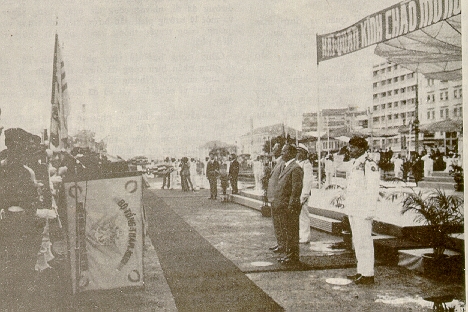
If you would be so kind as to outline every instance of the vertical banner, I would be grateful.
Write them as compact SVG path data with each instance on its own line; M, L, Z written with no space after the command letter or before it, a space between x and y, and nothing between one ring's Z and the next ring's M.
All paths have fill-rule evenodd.
M67 208L70 258L73 293L89 290L118 288L132 286L143 286L143 224L141 176L92 180L65 183L65 188L67 199Z
M55 42L53 66L52 86L51 105L50 141L50 144L56 147L67 148L68 142L68 126L67 121L70 109L69 106L69 96L67 86L65 70L58 38L58 33L55 36Z
M461 0L407 0L401 2L386 9L370 15L356 23L344 29L331 33L323 35L317 35L317 63L351 53L375 44L399 37L434 24L457 15L461 13Z

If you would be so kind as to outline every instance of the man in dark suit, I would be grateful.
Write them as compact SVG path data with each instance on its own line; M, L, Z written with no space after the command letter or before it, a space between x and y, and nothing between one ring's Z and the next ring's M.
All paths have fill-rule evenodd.
M280 214L275 207L272 206L271 214L275 235L277 242L275 246L268 248L272 251L276 253L284 253L285 249L285 237L282 236L281 225L281 221ZM284 169L285 163L279 156L275 165L272 170L271 175L268 182L267 193L267 198L270 203L273 203L275 194L275 189L277 185L280 172ZM280 149L278 144L276 148Z
M282 159L284 162L284 169L280 170L272 204L274 210L278 213L278 217L281 224L280 228L281 234L285 242L285 256L278 259L282 264L297 264L299 261L299 217L301 209L301 204L300 200L303 184L303 171L295 161L297 151L295 146L291 144L286 144L282 150Z
M210 153L210 158L207 164L206 169L206 175L209 181L210 187L210 198L208 199L216 199L217 195L217 178L219 174L219 164L215 157L214 153Z
M232 190L232 194L238 194L238 181L239 165L239 161L238 163L236 154L233 154L231 155L232 161L229 168L229 176Z

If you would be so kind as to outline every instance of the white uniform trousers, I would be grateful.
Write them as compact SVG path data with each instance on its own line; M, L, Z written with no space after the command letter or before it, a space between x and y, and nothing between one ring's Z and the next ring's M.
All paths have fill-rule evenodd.
M349 218L352 234L352 240L357 261L357 273L366 276L374 276L374 249L372 235L372 219L365 219L361 217L357 216L351 216L350 214Z
M310 221L308 208L307 201L302 205L302 208L299 217L299 242L302 243L309 242L310 240L310 231L311 233L310 226Z

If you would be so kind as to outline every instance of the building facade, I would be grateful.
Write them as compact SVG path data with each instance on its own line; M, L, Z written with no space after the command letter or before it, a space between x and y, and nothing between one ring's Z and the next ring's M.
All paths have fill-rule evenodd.
M249 154L253 157L264 154L263 148L266 141L282 135L288 135L292 138L296 138L296 132L298 139L301 139L301 131L294 129L283 124L276 124L274 125L268 126L252 129L254 130L242 135L239 139L239 146L240 154Z
M417 93L416 91L418 83L422 78L416 74L404 68L399 65L388 62L382 62L373 66L373 76L372 80L373 86L373 99L372 106L369 111L371 115L370 121L371 123L370 127L374 129L383 129L402 126L407 124L414 120L415 116L415 108Z

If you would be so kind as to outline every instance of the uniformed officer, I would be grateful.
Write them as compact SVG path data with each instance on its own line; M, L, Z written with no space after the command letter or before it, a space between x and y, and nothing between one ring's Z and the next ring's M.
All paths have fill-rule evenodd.
M352 237L357 263L357 274L347 277L353 280L355 284L374 284L374 251L372 235L372 225L375 214L375 209L379 194L380 176L378 166L366 152L368 148L368 142L363 138L355 136L349 140L350 160L339 165L341 170L345 169L347 173L347 185L344 203L346 212L349 218L352 233Z

